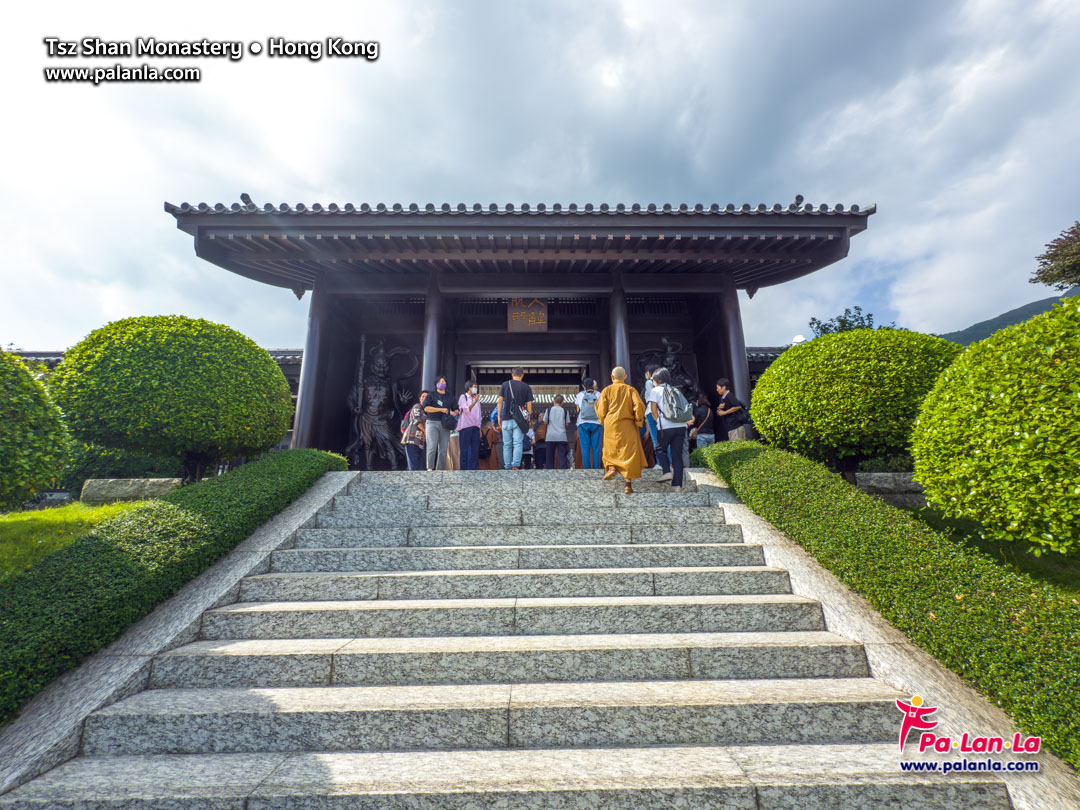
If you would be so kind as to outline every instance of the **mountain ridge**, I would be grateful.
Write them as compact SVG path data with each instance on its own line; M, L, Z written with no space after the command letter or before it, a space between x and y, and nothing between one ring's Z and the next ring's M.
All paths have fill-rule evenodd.
M999 330L1008 326L1023 322L1050 309L1064 298L1080 295L1080 285L1060 295L1043 299L1012 309L997 316L974 324L964 329L952 332L939 334L939 337L965 346L984 339Z

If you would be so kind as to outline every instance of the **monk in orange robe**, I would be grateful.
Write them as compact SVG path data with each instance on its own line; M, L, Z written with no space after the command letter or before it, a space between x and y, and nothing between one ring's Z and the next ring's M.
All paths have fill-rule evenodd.
M603 390L595 407L604 429L602 455L606 472L603 479L610 480L618 473L622 475L626 482L624 491L629 494L633 492L631 481L640 477L645 460L640 438L640 430L645 417L645 404L636 389L626 383L627 372L623 367L615 367L611 373L612 384Z

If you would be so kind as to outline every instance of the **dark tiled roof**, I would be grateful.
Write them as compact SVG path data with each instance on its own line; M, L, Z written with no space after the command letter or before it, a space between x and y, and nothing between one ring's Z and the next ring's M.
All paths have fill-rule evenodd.
M477 202L470 206L463 203L391 204L347 203L341 206L333 202L325 206L319 203L290 205L286 203L277 206L268 203L260 207L249 201L229 204L185 203L178 205L166 202L165 210L173 215L204 214L236 215L259 214L298 216L344 216L360 214L453 216L466 215L503 216L548 216L572 214L580 216L622 214L686 216L691 215L731 216L750 215L793 214L816 216L859 215L868 216L876 212L876 204L868 207L803 203L801 197L787 205L761 203L755 206L748 204L678 204L591 204L529 204L483 205Z
M777 347L747 347L746 350L748 361L753 362L773 361L789 348L789 346L781 346Z

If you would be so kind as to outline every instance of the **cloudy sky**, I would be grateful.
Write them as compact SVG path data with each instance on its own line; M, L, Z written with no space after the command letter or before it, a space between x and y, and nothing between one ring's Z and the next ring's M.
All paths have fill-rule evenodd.
M846 260L809 277L741 299L749 345L787 344L813 316L828 318L857 303L881 320L928 332L952 331L1054 292L1026 282L1044 245L1080 216L1080 77L1074 54L1080 38L1080 4L1072 0L987 0L884 3L847 0L725 2L475 1L315 4L20 3L6 13L2 44L4 116L0 211L5 257L0 266L0 345L31 349L63 349L107 321L136 314L180 313L230 324L266 347L302 346L308 300L238 277L196 258L190 238L176 229L162 202L234 202L246 190L258 202L399 202L788 203L800 193L809 201L879 206ZM379 59L241 59L49 59L43 37L112 39L324 40L330 36L380 42ZM42 68L117 63L199 66L203 80L191 84L45 83Z

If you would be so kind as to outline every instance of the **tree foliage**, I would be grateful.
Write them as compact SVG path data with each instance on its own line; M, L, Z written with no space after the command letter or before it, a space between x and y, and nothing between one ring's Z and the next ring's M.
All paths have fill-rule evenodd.
M182 460L188 481L199 478L203 467L216 460L256 455L272 447L288 430L292 407L288 383L270 354L233 329L206 321L177 316L123 318L95 331L66 353L49 384L76 437L87 443L158 456L176 456Z
M912 448L916 474L932 504L949 517L972 519L981 525L985 539L1025 542L1067 553L1080 551L1080 298L1068 298L1051 311L1005 329L969 347L940 378L923 405L914 430Z
M853 308L846 308L842 314L823 322L816 318L810 318L809 325L815 337L858 329L874 329L874 319L872 313L863 314L861 307L857 305ZM894 323L887 326L883 325L878 326L879 329L896 328Z
M1038 268L1029 281L1033 283L1041 283L1062 291L1066 291L1080 284L1080 220L1064 231L1055 239L1047 244L1045 252L1037 257Z
M0 351L0 510L16 508L32 494L58 476L67 458L68 435L59 411L42 385L17 356Z
M771 443L843 469L864 458L902 452L908 447L910 431L923 400L942 370L949 365L962 348L937 337L904 330L857 329L824 336L786 350L763 374L754 391L751 413L756 428Z

